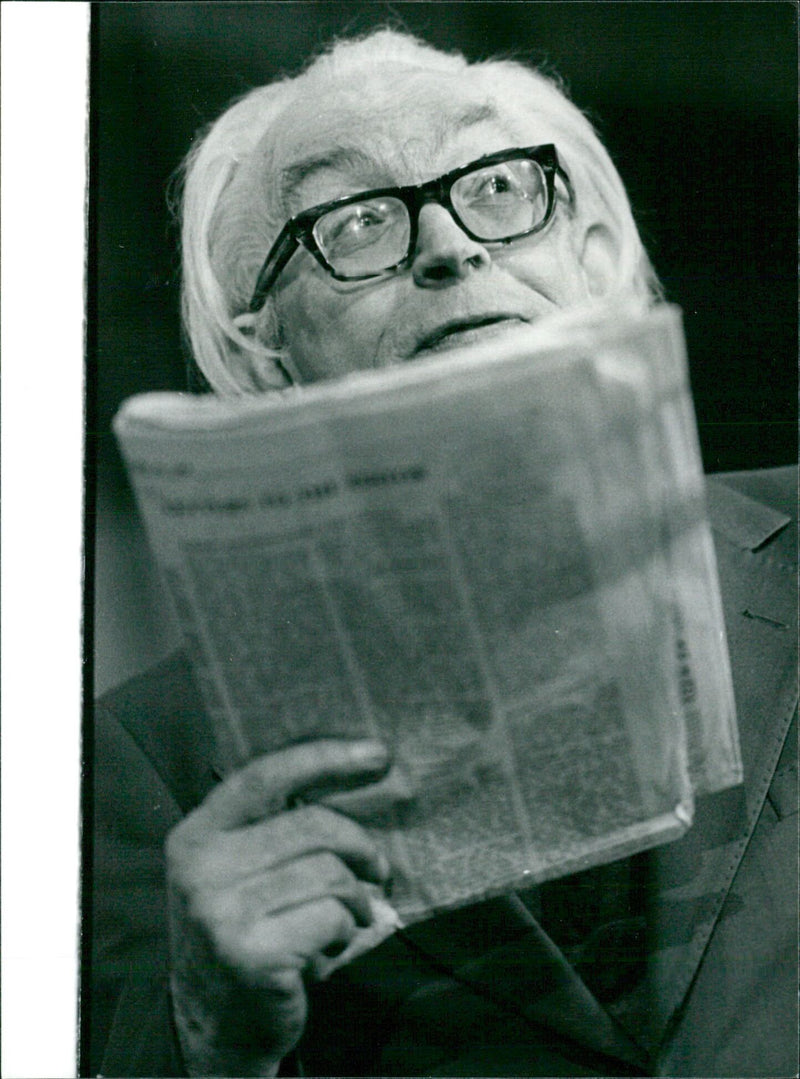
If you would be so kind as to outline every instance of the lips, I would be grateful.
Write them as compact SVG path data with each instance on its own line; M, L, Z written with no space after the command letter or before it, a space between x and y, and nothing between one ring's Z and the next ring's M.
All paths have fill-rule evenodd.
M511 325L518 325L528 320L519 315L503 313L479 316L445 322L424 336L416 346L415 354L427 351L435 351L468 343L493 334Z

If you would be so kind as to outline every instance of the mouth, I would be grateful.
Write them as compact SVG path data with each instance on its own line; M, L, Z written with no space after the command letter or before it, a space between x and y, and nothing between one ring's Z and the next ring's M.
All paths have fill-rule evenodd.
M426 352L436 352L463 345L492 336L511 326L524 324L527 320L518 315L500 314L453 321L442 325L422 339L416 347L414 355Z

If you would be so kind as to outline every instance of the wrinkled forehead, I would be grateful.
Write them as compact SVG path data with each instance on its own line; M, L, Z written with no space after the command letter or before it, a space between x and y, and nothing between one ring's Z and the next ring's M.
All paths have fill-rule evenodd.
M527 136L508 108L470 84L469 76L424 72L397 65L372 75L329 80L322 86L309 82L269 135L272 146L270 170L279 188L276 193L285 212L290 215L314 204L371 187L420 182L481 156L513 145L523 145ZM541 142L550 139L545 124L540 124Z

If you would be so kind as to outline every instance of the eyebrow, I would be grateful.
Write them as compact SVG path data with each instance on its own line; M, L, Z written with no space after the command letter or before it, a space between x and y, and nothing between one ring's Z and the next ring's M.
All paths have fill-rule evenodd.
M325 170L345 170L357 173L368 173L375 170L377 162L370 154L356 147L339 147L327 150L323 153L311 155L282 169L279 178L279 190L283 206L287 208L289 197L301 183L317 172ZM498 111L493 105L486 103L470 106L449 120L446 131L442 133L437 141L437 147L445 142L446 138L465 129L485 122L499 119Z
M288 198L302 182L318 171L329 170L348 170L354 172L374 170L376 162L367 153L356 148L346 148L342 147L329 150L324 153L310 156L282 169L280 174L279 185L280 197L285 208L288 204Z
M495 106L489 103L484 103L469 107L455 117L453 121L453 129L459 131L465 128L476 125L483 122L490 121L499 120L499 114Z

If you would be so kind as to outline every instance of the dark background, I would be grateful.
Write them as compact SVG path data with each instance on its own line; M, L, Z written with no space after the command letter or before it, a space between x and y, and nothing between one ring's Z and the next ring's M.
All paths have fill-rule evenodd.
M334 34L366 30L386 21L405 27L440 47L462 49L472 60L499 53L544 62L565 78L573 100L593 118L628 188L641 232L670 299L683 308L704 463L708 471L768 466L796 461L797 277L797 6L792 2L575 2L265 3L101 3L93 6L91 92L91 192L88 367L88 509L98 528L89 561L95 572L96 685L102 689L161 655L175 639L145 552L108 425L123 397L150 388L186 388L186 363L179 330L177 233L166 208L165 188L199 128L216 117L231 99L281 73L291 72Z

